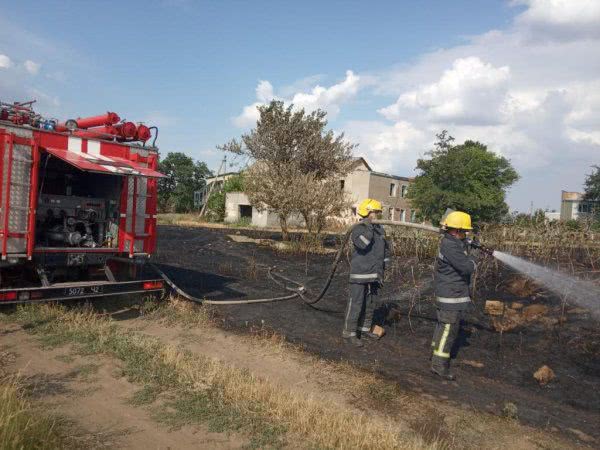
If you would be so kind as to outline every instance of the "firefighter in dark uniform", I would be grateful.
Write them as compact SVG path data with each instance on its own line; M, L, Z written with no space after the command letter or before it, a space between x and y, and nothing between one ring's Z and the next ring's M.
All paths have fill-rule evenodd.
M455 211L448 214L442 222L444 234L440 244L435 273L435 290L437 314L438 321L433 335L431 367L432 372L449 380L453 380L454 376L450 373L450 355L452 347L458 335L462 318L471 307L471 301L469 289L471 278L476 269L476 263L474 258L468 254L468 245L466 239L466 233L472 229L470 216L465 212Z
M349 289L350 293L345 316L343 335L347 342L357 346L362 346L361 337L379 339L380 335L372 333L374 305L374 300L383 281L385 264L388 258L389 250L383 226L371 222L381 216L382 206L378 200L366 199L358 207L358 214L363 218L357 226L352 230L351 239L353 248L349 280Z

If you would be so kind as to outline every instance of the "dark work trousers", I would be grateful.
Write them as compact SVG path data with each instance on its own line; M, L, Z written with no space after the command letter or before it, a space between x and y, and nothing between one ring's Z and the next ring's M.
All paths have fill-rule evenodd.
M349 283L349 296L344 324L343 337L349 337L356 336L358 331L367 332L371 330L375 305L374 300L378 293L379 283L375 282L372 283Z
M438 321L434 333L432 343L432 365L439 368L449 367L451 350L455 342L459 332L461 321L464 315L464 310L449 310L437 308L437 317Z

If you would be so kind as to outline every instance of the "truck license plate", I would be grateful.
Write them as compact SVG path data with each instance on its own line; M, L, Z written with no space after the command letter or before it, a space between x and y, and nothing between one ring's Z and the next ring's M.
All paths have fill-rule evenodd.
M66 288L64 294L69 297L81 296L92 295L97 295L103 292L103 286L79 286L75 287Z

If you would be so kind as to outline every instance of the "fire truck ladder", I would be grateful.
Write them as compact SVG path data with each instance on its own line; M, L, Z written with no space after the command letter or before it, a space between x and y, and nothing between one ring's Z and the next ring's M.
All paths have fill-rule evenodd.
M0 245L1 259L6 260L8 255L16 257L26 257L31 260L35 239L34 233L35 227L35 212L37 204L37 178L35 174L39 165L39 155L37 144L33 138L18 136L12 133L0 133Z

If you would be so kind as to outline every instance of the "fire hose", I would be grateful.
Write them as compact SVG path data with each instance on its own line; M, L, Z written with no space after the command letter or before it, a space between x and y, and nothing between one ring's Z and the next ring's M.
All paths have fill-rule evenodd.
M267 303L293 299L299 297L307 304L312 306L319 302L324 297L330 286L339 264L341 260L353 229L361 223L359 222L349 227L344 235L341 245L332 263L327 279L319 293L316 297L310 298L309 293L303 284L277 273L273 272L274 267L267 267L267 275L273 282L292 294L277 297L237 300L210 300L197 298L187 293L180 288L161 270L155 264L150 264L152 267L177 294L190 301L200 304L223 305L235 305L261 303ZM374 220L373 223L382 225L395 226L401 226L436 233L440 232L439 228L421 224L383 220Z

